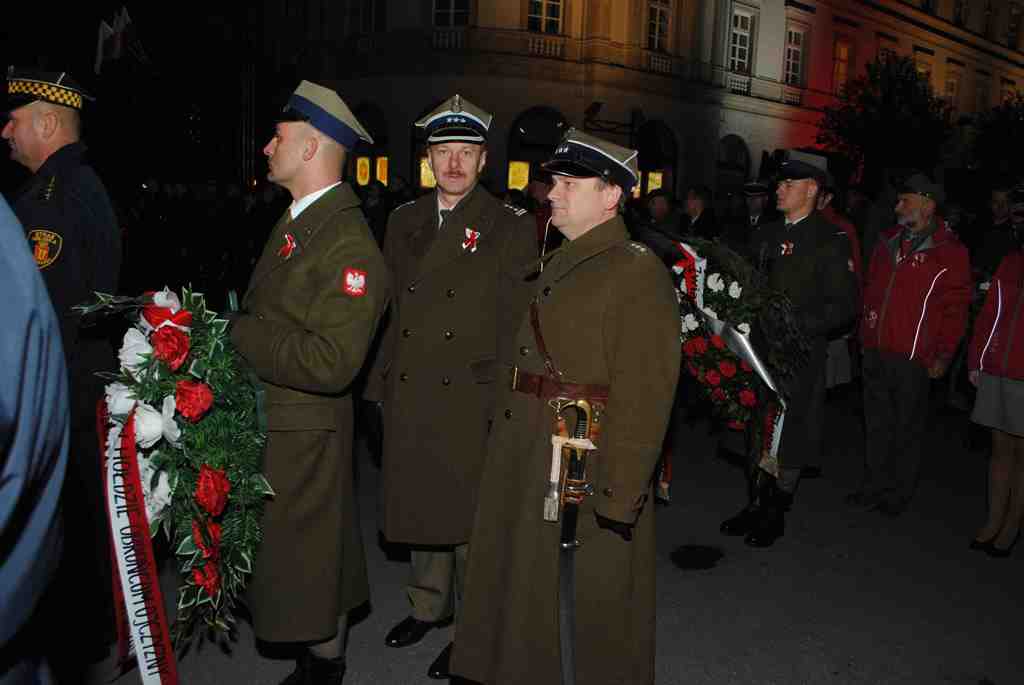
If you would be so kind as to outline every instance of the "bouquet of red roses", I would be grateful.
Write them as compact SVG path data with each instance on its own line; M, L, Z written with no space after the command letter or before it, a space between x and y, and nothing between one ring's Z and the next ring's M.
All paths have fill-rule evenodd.
M206 307L204 295L183 289L181 298L167 289L134 298L97 293L98 301L75 308L81 313L130 310L139 314L125 334L119 355L120 371L102 375L109 380L99 413L104 445L104 472L115 562L115 594L123 611L121 625L122 651L133 646L143 677L147 667L173 666L173 653L152 655L154 647L167 632L153 564L151 538L163 530L179 560L181 577L173 642L192 640L200 626L222 637L229 634L235 621L233 610L243 592L261 534L262 501L274 492L260 470L265 435L260 424L257 387L227 336L227 323Z
M711 401L716 415L732 430L750 429L756 437L752 444L760 444L762 423L759 419L766 403L783 404L788 395L786 389L807 357L809 346L787 297L766 287L761 275L744 259L721 244L698 239L676 244L681 254L672 271L676 274L680 307L683 362L689 374L698 380L703 391Z

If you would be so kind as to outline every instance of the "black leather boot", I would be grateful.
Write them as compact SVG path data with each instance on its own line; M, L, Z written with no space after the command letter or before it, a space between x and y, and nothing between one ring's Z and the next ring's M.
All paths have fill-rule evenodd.
M752 547L763 548L772 546L778 538L783 536L785 528L785 514L791 507L793 500L793 494L781 491L778 487L774 478L766 477L765 482L760 491L759 498L761 505L761 514L752 530L748 533L744 540L745 544Z
M296 669L279 685L341 685L346 671L346 662L344 656L330 659L319 657L306 650L302 656L296 661Z

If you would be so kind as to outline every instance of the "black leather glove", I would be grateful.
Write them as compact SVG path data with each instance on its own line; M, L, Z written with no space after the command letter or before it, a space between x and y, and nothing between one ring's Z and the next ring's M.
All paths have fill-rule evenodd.
M628 542L632 540L632 535L633 525L607 518L595 512L596 520L599 527L603 529L609 530L617 534Z

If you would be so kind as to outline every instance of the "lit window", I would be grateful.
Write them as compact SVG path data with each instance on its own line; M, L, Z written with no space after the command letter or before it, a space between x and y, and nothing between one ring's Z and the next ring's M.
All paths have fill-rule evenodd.
M750 73L753 32L754 28L754 16L748 13L737 11L733 13L729 50L729 65L730 71L746 74Z
M388 157L384 156L385 157L378 157L376 161L376 180L387 186L388 184Z
M944 98L951 109L951 113L955 115L958 109L959 96L960 92L960 72L952 68L948 68L946 78L944 90Z
M419 184L421 188L432 188L436 187L436 180L429 164L427 157L423 156L420 160L420 172L419 174L420 180Z
M356 178L358 186L367 186L370 182L371 178L370 169L370 157L358 157L356 165Z
M647 173L647 193L663 188L663 171L651 171Z
M529 31L551 34L560 34L562 30L562 13L563 5L562 0L530 0L529 4L528 21L527 27Z
M1002 103L1008 103L1014 99L1016 92L1016 86L1014 81L1007 80L1003 80L1001 95L1000 99Z
M784 73L786 83L793 86L801 86L803 82L803 58L806 35L803 30L790 27L787 31Z
M668 36L670 20L670 2L666 0L653 0L648 3L648 21L647 46L648 50L663 51L668 51Z
M915 63L917 74L925 81L929 83L931 82L932 70L932 66L930 61L926 59L918 58Z
M528 162L522 161L509 161L508 178L507 186L509 189L524 190L527 186L529 182L530 172L530 166Z
M467 26L469 22L469 0L434 0L434 25L441 28Z
M843 95L850 78L850 71L851 55L852 51L850 41L843 37L837 37L834 44L833 61L833 91L835 95Z

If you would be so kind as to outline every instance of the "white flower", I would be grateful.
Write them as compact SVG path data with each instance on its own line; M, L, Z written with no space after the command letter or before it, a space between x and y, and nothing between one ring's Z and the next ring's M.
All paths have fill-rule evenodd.
M737 326L737 330L745 336L749 336L751 329L750 325L746 323L741 323Z
M699 327L699 323L696 318L693 314L686 314L683 320L683 326L684 330L689 331L695 330Z
M140 447L147 449L156 444L163 436L163 418L160 412L147 404L139 402L135 412L135 422L136 440Z
M105 394L108 410L111 415L128 415L136 404L136 400L132 394L132 389L122 383L113 383L105 387Z
M720 292L726 287L723 279L720 274L714 273L709 276L707 280L707 287L711 289L714 292Z
M715 311L709 307L704 307L703 310L706 315L710 318L714 320L718 319L717 315Z
M151 483L156 472L150 458L143 456L138 460L141 484L142 483L144 499L148 521L151 524L162 517L171 502L172 493L168 476L165 471L160 471L156 477L156 486Z
M742 292L742 288L737 281L733 281L729 287L729 295L734 299L739 299Z
M144 334L136 328L131 328L124 334L123 345L118 354L122 368L137 378L138 367L146 361L142 356L152 352L152 348Z
M164 398L162 408L162 432L166 440L174 446L178 447L181 434L181 430L175 419L176 405L176 400L174 395L169 395Z
M175 293L165 286L164 290L155 292L153 296L153 302L155 306L169 308L172 313L177 313L181 308L181 303L179 297Z

